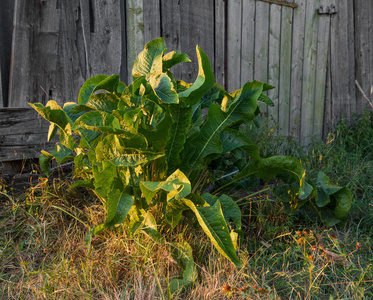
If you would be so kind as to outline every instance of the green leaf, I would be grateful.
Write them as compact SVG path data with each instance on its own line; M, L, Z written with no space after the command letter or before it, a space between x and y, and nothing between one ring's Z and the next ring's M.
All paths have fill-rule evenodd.
M258 147L251 142L249 138L238 130L227 128L220 134L220 138L222 145L223 148L222 153L227 153L238 148L242 148L243 149L255 160L261 159L260 158L260 156Z
M259 101L264 103L268 105L273 107L274 106L275 106L274 102L266 95L263 93L259 96L258 101Z
M348 213L350 210L352 202L352 195L350 190L346 187L344 187L331 196L336 203L334 210L335 216L336 218L341 219L345 217Z
M228 196L224 194L219 196L219 197L212 195L208 193L206 193L201 196L210 204L210 206L214 205L217 200L219 200L222 206L222 209L225 220L227 224L229 224L231 220L235 225L236 227L236 231L241 231L242 222L241 219L241 210L236 202L234 201Z
M103 93L98 93L100 94L95 94L91 96L89 100L84 106L86 111L88 109L87 108L105 112L112 113L112 111L117 109L118 104L118 100L113 94Z
M29 105L35 109L43 118L52 123L56 125L60 128L64 130L69 123L69 119L67 115L62 109L55 101L51 100L49 100L45 108L42 104L38 103L34 103L36 104L29 103Z
M184 147L187 135L188 128L189 128L192 116L193 110L191 107L185 108L179 105L172 105L168 108L172 118L172 124L169 129L167 142L164 150L166 154L168 165L169 173L173 172L180 164L180 154Z
M80 90L78 97L78 103L83 105L87 103L88 103L89 100L91 96L94 92L95 88L104 80L109 77L106 75L98 75L90 78L85 82Z
M128 148L122 145L119 136L110 135L106 137L106 138L99 142L96 148L96 158L98 162L106 161L110 161L117 166L126 167L130 166L132 167L146 163L154 160L160 157L164 156L164 153L156 153L148 151L143 151L139 149L135 148Z
M191 62L191 61L188 55L179 51L171 51L163 56L163 72L165 72L175 65L180 63L187 62L187 63Z
M171 103L177 104L179 101L177 93L170 78L167 74L163 73L160 74L156 73L155 74L151 74L151 76L149 76L148 80L156 95L160 101L161 102L168 104L173 104Z
M218 251L238 267L242 265L236 254L234 245L223 214L220 201L218 199L213 206L197 207L191 200L183 198L178 200L176 199L172 200L167 206L166 218L173 224L177 223L176 221L172 221L172 215L176 218L181 214L180 211L189 209L194 212L201 227L210 239Z
M134 79L144 76L150 73L155 73L159 74L162 73L162 57L165 51L167 50L164 44L164 38L159 38L151 41L145 45L144 49L138 56L134 63L132 71L132 75Z
M187 89L179 93L179 99L188 105L192 105L197 104L205 93L214 85L215 79L208 57L197 45L196 49L199 67L198 75L193 85Z
M131 208L134 203L134 196L128 194L121 180L116 178L113 182L111 190L108 194L106 206L107 210L107 214L106 218L105 223L107 227L114 226L114 225L122 223L127 215Z
M71 189L79 187L87 188L93 190L94 190L95 186L94 188L93 178L88 178L84 180L78 180L71 185L69 189Z
M52 159L53 159L53 155L52 155L47 152L43 150L42 151L41 155L40 153L39 162L40 166L43 173L48 177L50 176L51 172L50 165L49 165Z
M77 119L72 126L72 130L78 130L85 129L102 132L114 132L118 129L120 129L120 125L119 120L112 115L108 113L101 111L91 111L86 113Z
M195 264L194 265L193 252L191 247L186 241L182 241L176 245L172 245L172 254L173 258L177 261L178 265L183 269L182 278L180 279L173 279L170 284L170 289L172 293L174 293L179 290L187 287L191 285L196 281L198 277L198 273Z
M103 199L107 199L107 196L110 191L114 181L116 178L116 167L112 162L108 161L109 162L95 163L92 168L92 172L94 179L94 184L95 190L99 196Z
M319 189L320 187L327 196L331 195L337 192L343 188L333 184L330 179L324 172L321 171L317 173L316 185L317 185Z
M52 140L55 135L57 131L58 127L57 125L52 123L49 127L47 141L50 142Z
M201 129L200 133L191 140L187 140L188 148L186 148L185 155L184 165L187 170L191 170L198 166L202 161L202 159L211 154L220 154L223 150L220 135L224 130L235 124L242 122L251 122L255 115L255 111L257 107L257 100L262 91L263 84L259 82L255 81L253 82L246 83L240 92L229 106L225 112L223 112L220 105L216 103L212 104L209 109L206 122Z
M60 145L58 142L55 146L55 147L51 152L51 156L52 154L56 161L56 162L60 164L64 163L68 161L73 161L74 159L74 155L72 151L68 148L63 145Z
M305 177L305 171L299 160L295 158L288 156L284 156L280 155L278 156L274 156L256 161L249 164L238 174L233 178L236 180L246 177L257 177L262 179L266 181L269 181L278 176L286 181L291 182L302 182Z
M190 182L186 176L179 170L177 170L167 178L166 181L159 182L147 181L140 181L140 187L142 192L148 204L149 204L158 191L162 190L166 191L167 195L167 200L168 202L175 198L175 199L179 199L183 198L187 196L191 193L191 186Z

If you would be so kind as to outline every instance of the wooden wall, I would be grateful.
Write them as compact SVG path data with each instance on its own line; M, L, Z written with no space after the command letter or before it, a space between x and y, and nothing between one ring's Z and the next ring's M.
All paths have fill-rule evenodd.
M373 1L361 0L288 0L276 5L277 0L62 0L0 0L0 54L2 87L0 91L0 107L26 108L29 102L47 102L50 98L61 104L70 101L76 101L79 88L86 79L97 74L110 74L119 73L123 82L130 82L133 62L145 43L162 35L169 50L180 50L190 55L193 63L176 66L174 70L176 78L190 82L194 81L197 71L195 48L197 44L206 52L212 63L217 82L233 92L247 81L255 79L271 83L278 88L269 92L276 105L274 108L262 107L264 112L279 125L281 134L290 135L307 145L312 135L320 140L343 116L350 119L353 113L361 113L367 105L355 87L354 80L358 79L367 95L373 82L373 65L371 57L373 46ZM337 11L335 15L318 14L319 6L328 7L335 4ZM5 131L0 131L0 138L5 135ZM11 46L9 37L13 36Z

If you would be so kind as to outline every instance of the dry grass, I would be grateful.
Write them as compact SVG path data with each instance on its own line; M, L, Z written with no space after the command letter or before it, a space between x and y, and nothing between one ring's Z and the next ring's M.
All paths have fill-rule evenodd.
M293 299L329 299L330 294L336 299L373 299L373 270L371 235L352 226L338 229L322 229L313 224L298 224L279 212L279 207L263 198L255 199L243 208L244 213L245 233L239 254L243 264L243 268L236 268L216 251L198 227L189 222L175 230L163 229L169 243L158 244L145 234L130 235L124 225L103 232L94 237L89 250L83 240L89 228L104 220L103 208L90 194L80 191L68 191L69 182L56 179L51 183L43 181L21 196L13 197L3 189L0 214L0 299ZM182 234L192 247L199 277L195 285L171 295L168 287L172 279L180 276L181 269L171 255L171 243L180 240Z

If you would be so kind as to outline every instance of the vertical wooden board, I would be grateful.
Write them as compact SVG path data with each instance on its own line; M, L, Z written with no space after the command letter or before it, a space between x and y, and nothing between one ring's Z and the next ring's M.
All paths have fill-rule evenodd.
M150 41L161 36L161 14L160 1L158 0L143 0L144 35L144 43L146 44Z
M373 50L370 45L370 40L373 40L370 36L371 18L371 13L373 13L373 2L369 1L359 0L355 0L355 13L355 43L356 65L356 80L357 80L366 94L369 90L372 83L373 85L373 80L367 80L372 72L370 63L371 59L371 54ZM356 109L358 113L362 113L367 104L363 97L361 93L357 89L356 94Z
M351 70L350 61L349 56L355 53L350 53L351 49L349 45L349 31L348 0L342 0L338 2L338 12L334 18L331 18L331 55L332 101L332 120L334 125L344 116L348 118L350 117L350 108L349 104L351 101L351 93L354 97L355 87L352 79L354 75L354 69Z
M254 80L254 56L255 34L255 15L256 5L254 0L249 0L247 1L243 1L242 6L242 46L241 55L241 85L249 81Z
M55 80L55 75L57 72L57 55L56 57L59 35L58 26L60 20L58 10L56 7L56 0L48 1L16 1L15 8L14 33L12 51L12 65L10 85L9 107L28 107L27 102L45 102L53 97L58 103L63 103L63 98L58 95L55 91L58 87Z
M4 107L3 95L3 91L1 85L0 86L0 108ZM1 69L0 67L0 83L2 82Z
M233 91L239 89L241 85L241 33L243 29L241 26L242 14L242 0L232 0L228 1L227 12L227 77L226 79L227 83L227 87L228 91Z
M326 92L326 85L327 57L329 48L330 30L330 23L331 17L327 15L322 15L319 19L318 27L317 48L315 88L314 108L314 112L313 133L317 140L321 140L323 135L324 108ZM323 0L323 6L329 7L333 4L331 0Z
M161 1L161 34L164 38L166 46L170 51L176 50L181 51L181 36L180 27L181 17L180 4L180 0L169 0L167 1ZM181 79L182 65L178 64L171 69L176 80ZM186 53L189 55L191 53Z
M293 15L293 22L292 45L291 58L292 56L291 65L291 87L290 91L291 95L290 100L290 115L289 122L290 132L292 132L294 137L296 141L300 142L301 130L301 111L302 97L303 75L304 46L305 23L306 9L307 5L305 1L301 1L297 4L300 5L294 10Z
M279 127L281 133L287 136L290 134L290 128L289 124L290 120L290 99L291 77L291 63L292 41L292 26L293 8L282 6L281 29L280 68L279 88L279 102L278 106L279 112Z
M269 3L262 2L260 1L256 1L255 18L255 29L254 68L254 79L263 82L267 82L268 78L268 47L269 25ZM267 115L267 105L260 103L259 107L263 115Z
M190 64L182 64L182 80L189 82L193 82L197 78L198 70L198 65L196 53L196 45L198 45L206 54L209 58L211 65L214 66L214 29L215 25L214 20L214 0L185 0L180 2L181 22L181 38L180 42L181 46L181 50L189 55L192 61Z
M226 89L227 89L226 84L226 76L225 72L226 68L226 48L227 46L226 41L227 37L226 22L226 7L227 9L226 1L222 0L215 0L215 33L214 31L215 39L215 55L214 59L215 63L214 70L215 77L215 81Z
M276 87L275 89L268 91L268 96L271 98L275 105L274 107L269 106L267 109L270 120L274 122L274 125L277 125L279 120L278 116L279 108L279 86L280 64L280 57L281 23L281 6L276 4L270 4L270 15L269 36L269 40L268 45L269 49L268 58L268 83Z
M132 82L132 69L134 62L138 55L143 49L144 45L144 32L143 9L143 0L126 0L126 10L127 32L127 51L128 73L128 83Z
M120 2L116 0L107 0L103 1L97 0L92 0L92 11L93 13L91 22L93 22L93 26L91 28L89 50L89 77L101 74L110 75L115 74L119 74L120 70L121 58L122 53L121 48L121 21ZM142 17L142 7L131 7L131 12L134 18ZM140 25L142 32L143 30L142 19L140 24L138 22L134 28L135 32ZM137 53L138 55L139 49L136 48Z
M7 106L8 104L9 77L10 71L11 53L12 43L13 25L14 5L14 1L4 1L0 10L0 107Z
M318 0L307 1L306 17L305 20L305 30L304 51L303 72L302 95L301 122L301 140L304 145L308 145L311 140L313 133L314 111L315 87L316 64L317 46L317 40L319 16L317 11L320 1Z

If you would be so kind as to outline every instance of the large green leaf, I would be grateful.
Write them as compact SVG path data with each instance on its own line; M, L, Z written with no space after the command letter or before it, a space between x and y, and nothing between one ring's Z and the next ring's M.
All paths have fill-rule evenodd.
M134 197L127 192L121 180L119 179L115 179L112 185L112 187L108 195L106 204L107 212L105 223L108 226L113 226L122 223L127 215L129 211L134 203Z
M167 159L168 165L169 173L173 172L180 164L180 154L184 147L185 141L186 141L187 133L191 120L193 111L192 107L187 107L185 108L179 105L172 105L168 108L172 118L172 124L169 129L167 142L165 147L165 151Z
M95 88L103 81L109 77L106 75L98 75L88 79L83 85L79 92L78 99L78 103L83 105L87 103L89 99L94 92Z
M94 178L94 184L95 190L102 199L107 199L107 196L110 191L113 184L116 179L116 166L112 163L109 160L108 162L96 163L92 166L92 174Z
M120 124L118 119L111 114L101 111L91 111L84 114L75 121L72 127L72 130L89 129L87 130L110 132L115 132L116 129L120 129Z
M29 103L29 105L35 109L40 115L48 121L54 124L60 128L64 130L69 123L69 118L66 113L55 101L51 100L50 100L45 107L40 103L34 103L36 104Z
M204 94L214 85L215 79L209 60L206 54L197 46L196 50L197 54L198 62L199 66L199 70L197 78L192 86L185 90L179 93L179 99L185 103L189 105L193 105L198 103Z
M236 202L234 201L228 196L224 194L219 196L219 197L212 195L208 193L206 193L202 195L203 200L204 199L208 202L210 206L214 205L217 200L219 200L222 206L222 209L225 220L227 224L230 224L230 222L234 222L236 231L241 231L242 222L241 219L241 210Z
M142 192L147 202L150 203L154 196L158 191L162 190L167 192L167 201L171 201L173 199L179 199L183 198L187 196L191 193L191 186L190 182L186 176L179 170L177 170L167 178L166 181L159 182L147 181L140 181L140 187Z
M206 156L216 153L220 154L223 150L220 135L224 130L237 123L242 122L251 122L255 115L255 111L257 107L257 100L262 91L263 85L262 83L255 81L246 83L240 92L229 106L225 112L223 112L220 105L216 103L211 105L208 111L207 120L201 129L200 133L191 140L187 140L188 147L186 150L185 157L186 157L184 166L187 170L197 167Z
M336 218L341 219L345 217L348 213L350 211L352 200L352 195L350 190L346 187L344 187L331 196L336 203L335 206L334 211Z
M99 93L91 96L88 102L84 105L79 105L75 107L74 108L73 112L79 112L79 110L80 106L82 111L92 110L92 109L106 112L111 113L112 111L117 109L118 103L118 98L112 94L106 93Z
M247 136L240 132L240 131L228 128L222 132L220 136L220 139L222 144L223 150L222 148L222 153L227 153L238 148L242 148L243 149L255 160L261 159L260 158L259 150L258 146L254 145Z
M134 63L132 71L132 75L134 79L144 76L150 73L158 73L158 74L162 73L162 57L166 49L163 38L158 38L151 41L145 45L144 49L138 56Z
M194 265L193 252L191 247L186 241L182 241L176 245L172 245L172 255L179 265L183 270L182 277L181 279L173 279L170 284L170 289L172 293L174 293L179 290L188 287L196 281L198 277L198 273L195 264Z
M165 72L175 65L180 63L187 62L191 62L191 61L188 55L179 51L171 51L163 56L163 71Z
M148 151L144 151L136 148L129 148L125 146L121 143L120 137L113 135L109 135L101 141L98 144L95 150L96 156L98 162L106 161L110 161L117 166L125 167L129 166L133 167L142 164L147 163L160 157L164 156L164 153L156 153Z
M175 104L179 102L178 96L176 91L170 78L166 73L160 73L162 74L154 73L156 74L151 74L148 79L149 83L151 86L156 96L158 97L159 101L168 104Z
M220 201L218 200L211 206L197 207L191 200L183 198L178 200L176 199L172 200L167 206L166 211L167 216L165 217L174 225L178 223L172 220L173 216L178 219L182 211L190 209L194 212L201 227L221 254L223 255L237 266L240 267L241 263L235 251L235 247L234 245L224 217Z

